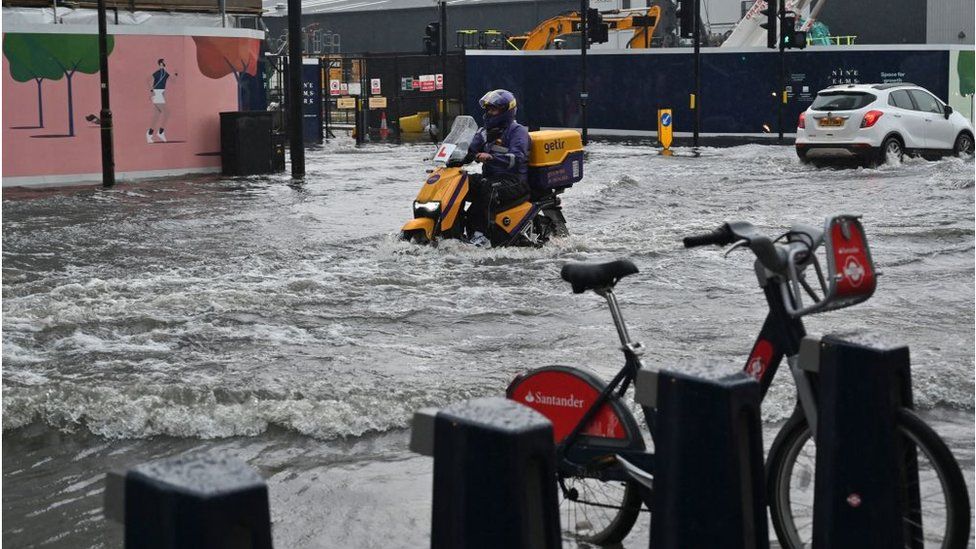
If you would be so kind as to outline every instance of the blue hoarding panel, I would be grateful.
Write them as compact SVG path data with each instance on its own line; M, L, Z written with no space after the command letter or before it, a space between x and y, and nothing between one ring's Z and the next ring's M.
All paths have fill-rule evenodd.
M588 87L587 124L589 128L642 131L656 131L658 108L672 108L675 132L692 132L693 124L690 96L694 85L692 52L598 54L587 56ZM784 112L784 133L794 133L799 112L807 108L818 90L835 84L901 81L917 83L945 100L948 96L949 52L944 50L880 50L826 49L787 52L786 56L788 103ZM579 91L579 55L556 54L478 55L466 56L467 112L478 112L477 99L489 89L504 88L515 93L519 101L519 120L525 125L544 127L580 127ZM728 52L712 51L702 54L701 127L702 133L758 134L778 132L779 53L771 51Z
M321 143L323 138L322 127L322 105L321 82L321 73L319 63L313 64L303 64L302 77L303 115L303 131L305 143Z

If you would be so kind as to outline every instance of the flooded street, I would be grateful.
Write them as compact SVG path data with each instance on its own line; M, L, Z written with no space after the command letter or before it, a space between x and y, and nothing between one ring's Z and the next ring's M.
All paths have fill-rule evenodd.
M193 449L213 449L243 458L269 482L276 548L428 546L432 460L409 453L407 428L414 410L503 393L512 377L527 368L556 363L584 366L609 379L622 365L614 328L603 300L591 294L573 295L558 274L564 262L631 258L641 270L616 288L631 334L648 346L647 365L693 372L739 370L766 315L748 252L723 256L718 248L683 249L680 237L711 230L724 221L748 221L775 237L795 221L820 226L830 213L860 213L881 275L876 295L865 304L807 319L808 332L867 331L910 346L915 405L946 439L963 468L972 494L974 458L974 159L915 160L876 169L818 169L800 165L791 146L704 148L701 158L660 156L646 143L596 143L588 147L584 179L562 196L571 236L539 249L476 249L454 242L423 248L396 239L425 174L429 145L354 147L345 140L308 153L306 182L294 185L286 176L122 184L111 190L3 191L3 542L13 547L119 547L122 528L102 518L103 473ZM781 374L763 404L766 446L793 407L793 381ZM646 547L647 520L643 518L625 546Z

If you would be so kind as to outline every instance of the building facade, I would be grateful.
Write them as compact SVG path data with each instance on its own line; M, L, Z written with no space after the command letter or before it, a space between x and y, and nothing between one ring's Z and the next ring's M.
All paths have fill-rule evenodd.
M916 44L939 44L970 45L974 44L974 2L969 0L819 0L825 3L818 19L828 26L833 36L853 36L855 45ZM303 27L320 29L339 37L341 46L330 51L307 51L312 54L327 53L374 53L417 52L423 49L424 29L428 23L439 19L435 0L304 0L303 5ZM448 3L448 47L456 50L456 31L466 29L495 30L514 35L525 33L542 21L556 14L579 9L579 0L465 0ZM719 35L730 29L740 16L741 4L733 0L703 0L702 18L713 34ZM283 40L287 25L285 5L281 0L264 0L266 15L264 19L273 42ZM602 10L645 7L649 0L590 0L592 6ZM666 8L658 32L674 32L673 7L676 0L650 0Z

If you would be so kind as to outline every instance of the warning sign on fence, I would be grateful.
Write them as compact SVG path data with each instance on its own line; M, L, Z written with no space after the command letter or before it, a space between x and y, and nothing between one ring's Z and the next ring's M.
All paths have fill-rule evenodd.
M329 87L330 95L335 96L340 95L340 81L336 80L330 80Z
M381 78L372 78L370 81L370 95L381 95Z
M443 74L436 74L435 76L436 88L438 90L443 90L444 85Z
M435 79L435 75L422 75L419 77L420 83L420 91L425 92L430 92L436 89Z

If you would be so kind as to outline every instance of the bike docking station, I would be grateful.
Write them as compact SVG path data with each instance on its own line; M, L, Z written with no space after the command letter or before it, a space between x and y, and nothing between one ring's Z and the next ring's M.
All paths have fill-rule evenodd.
M650 546L656 549L721 548L734 549L769 549L769 540L765 504L763 476L763 454L759 383L753 377L739 373L715 379L696 377L676 372L640 369L635 380L635 399L644 409L645 417L654 418L655 466L652 485L642 480L646 488L653 489Z
M900 547L921 548L925 546L923 527L932 519L948 521L942 547L968 547L970 521L968 495L964 479L952 454L943 441L912 412L913 404L908 346L889 343L867 335L846 336L828 335L822 338L806 337L801 344L799 367L806 373L816 376L820 402L815 424L811 426L816 443L813 525L813 545L815 549L841 547L875 548ZM932 496L920 480L919 457L924 457L939 474L947 509L945 517L924 517L921 506ZM967 511L956 517L949 511L962 508Z
M821 338L807 336L801 343L799 367L818 377L819 405L812 431L816 442L813 529L813 548L844 547L858 548L917 547L911 540L918 539L911 523L902 521L902 508L917 507L920 496L916 455L913 448L906 449L896 429L896 416L899 408L912 408L911 386L908 348L903 346L887 346L866 338L852 341L829 335Z
M209 454L186 454L139 465L125 472L112 471L106 475L105 500L105 518L124 524L124 548L132 549L272 549L272 542L268 490L264 481L256 471L239 459Z
M557 549L562 546L555 480L556 476L552 423L530 408L500 397L469 400L440 410L424 409L415 413L411 429L410 450L434 458L431 542L431 549Z

